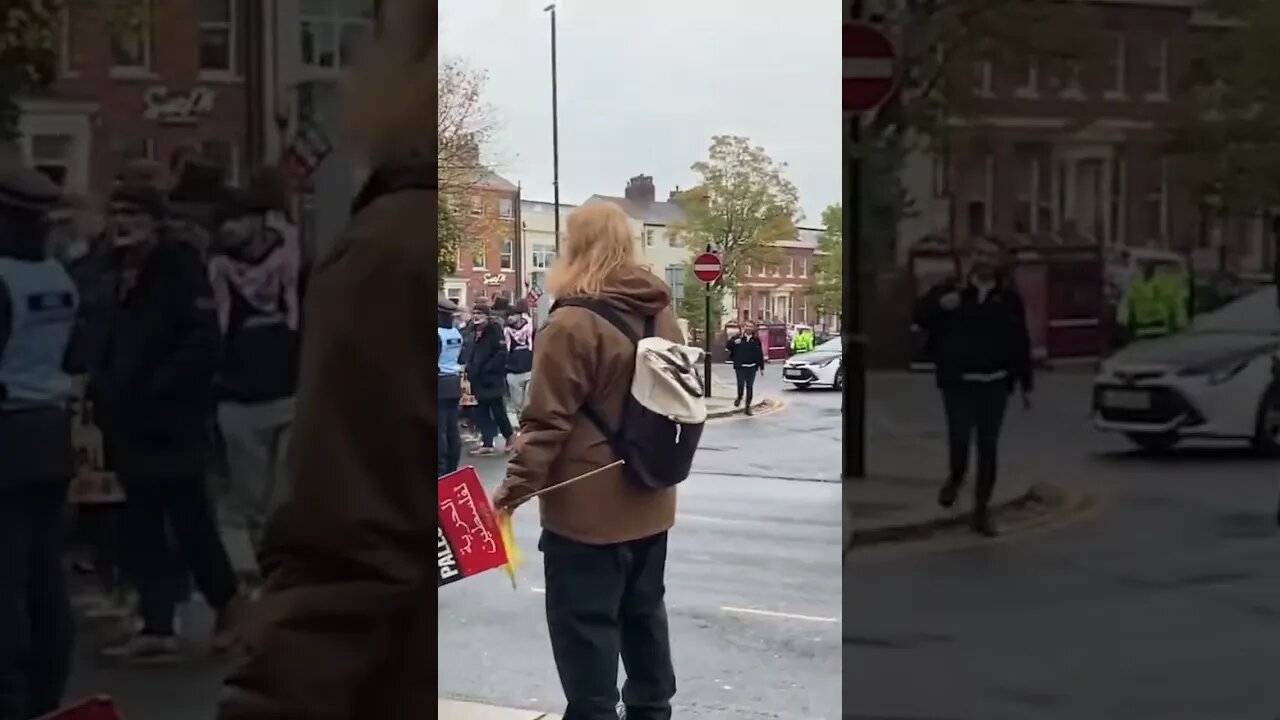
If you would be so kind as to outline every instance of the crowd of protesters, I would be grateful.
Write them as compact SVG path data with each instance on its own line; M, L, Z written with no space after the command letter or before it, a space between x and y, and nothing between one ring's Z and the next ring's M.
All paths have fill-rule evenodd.
M62 532L69 517L95 552L74 565L102 583L89 589L93 617L121 619L120 633L99 650L104 659L136 664L175 661L188 657L178 638L177 607L191 597L191 584L216 613L210 645L217 652L235 647L250 598L223 545L225 526L241 527L255 549L275 501L293 414L300 331L301 252L282 180L274 171L261 171L245 189L226 185L219 169L185 148L175 154L168 169L138 162L122 171L101 209L76 208L78 218L96 213L95 223L58 222L67 199L45 176L8 159L0 170L0 450L6 465L0 491L0 720L36 717L57 708L69 672L74 630ZM81 470L69 409L76 402L101 436L101 469L117 480L122 502L69 506L68 487Z

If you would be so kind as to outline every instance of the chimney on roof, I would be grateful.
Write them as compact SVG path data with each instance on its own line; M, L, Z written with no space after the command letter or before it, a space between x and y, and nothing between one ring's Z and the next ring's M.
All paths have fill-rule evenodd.
M677 185L674 190L670 191L669 196L668 202L675 202L681 192L679 186Z
M633 202L640 203L651 204L655 202L655 188L652 176L642 175L638 175L629 180L624 193L626 199Z

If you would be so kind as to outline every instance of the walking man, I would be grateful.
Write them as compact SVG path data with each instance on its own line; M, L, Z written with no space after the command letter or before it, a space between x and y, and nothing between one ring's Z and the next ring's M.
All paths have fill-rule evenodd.
M733 407L739 407L745 399L745 414L749 416L753 414L752 407L755 380L758 374L763 374L766 361L762 345L756 333L756 325L748 320L743 326L741 333L730 338L726 346L728 356L734 368L737 384L737 394Z
M978 238L963 261L962 274L930 290L916 306L915 323L927 333L927 344L936 367L936 381L943 394L949 442L949 475L937 498L943 507L952 507L968 473L970 446L976 442L978 465L971 528L982 536L993 537L999 533L988 512L997 476L998 443L1008 397L1018 387L1025 407L1030 407L1029 396L1034 384L1029 334L1023 305L1010 280L1001 272L1002 249L990 239Z
M463 366L460 359L464 343L463 337L454 324L454 315L457 310L456 304L441 294L438 303L438 373L439 379L438 394L438 477L458 470L461 451L461 439L459 423L459 413L462 394L462 378Z
M219 360L219 330L216 308L206 271L195 247L162 235L166 204L158 189L121 187L112 194L110 210L110 229L118 260L109 336L92 372L89 393L102 434L108 469L118 474L127 496L124 520L126 561L139 589L141 632L103 650L104 657L129 662L161 662L180 658L175 629L175 612L189 570L205 600L217 611L213 641L215 649L228 649L234 642L243 599L216 524L206 484L209 450L208 420L213 376ZM170 547L170 532L181 552L176 555Z
M0 639L0 720L24 720L54 711L61 701L70 668L74 628L62 562L62 525L68 485L75 470L69 410L73 380L66 361L77 353L69 352L77 319L79 296L71 277L59 262L45 255L46 215L60 196L58 188L37 172L15 166L0 167L0 459Z
M488 306L477 306L472 311L471 319L474 342L468 361L466 375L477 404L474 413L481 435L481 446L474 451L475 456L495 455L494 441L499 433L507 440L504 448L508 453L514 450L514 431L507 413L505 403L507 368L503 328L492 320Z

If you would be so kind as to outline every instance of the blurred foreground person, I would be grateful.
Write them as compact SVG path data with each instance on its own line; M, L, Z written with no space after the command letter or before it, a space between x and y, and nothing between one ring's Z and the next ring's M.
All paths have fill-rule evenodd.
M69 349L77 322L78 294L72 279L59 262L46 256L47 213L59 199L59 189L40 173L7 163L0 165L0 463L0 720L26 720L55 710L61 701L70 667L74 628L62 564L64 511L68 486L75 471L69 404L73 391Z
M102 436L108 469L116 473L126 493L123 527L126 571L137 585L142 630L102 650L105 657L126 662L154 663L181 659L175 625L176 606L184 596L189 571L204 598L217 613L212 642L216 650L227 650L235 641L236 623L243 601L211 507L206 480L209 451L207 418L220 345L215 307L205 268L195 247L164 237L161 227L166 217L166 204L158 188L120 186L112 195L109 208L109 234L117 255L116 284L108 337L91 373L89 395ZM172 549L170 535L180 551Z
M236 520L242 523L256 552L261 546L261 531L267 517L277 503L294 413L299 341L298 283L299 279L299 251L295 238L289 238L269 223L270 206L261 195L243 194L233 197L224 205L217 252L210 258L209 273L223 340L222 360L216 378L217 416L226 451L229 481L229 505Z
M353 76L347 100L356 148L374 171L354 202L349 228L332 253L318 263L308 291L302 361L288 490L264 537L265 586L252 611L247 636L248 658L231 676L218 715L223 720L414 720L429 716L435 699L428 680L435 661L436 588L431 582L435 565L431 527L436 524L435 493L431 481L437 462L427 440L436 433L437 390L425 373L435 359L429 301L438 295L435 280L436 175L434 137L425 131L435 114L436 97L429 90L436 73L436 4L400 0L383 4L384 30L364 69Z
M622 468L615 468L540 496L547 618L554 657L567 703L564 720L616 720L619 695L617 684L620 657L627 671L621 697L631 720L669 720L676 687L664 600L667 533L675 522L676 488L653 489L632 481ZM560 303L579 299L602 310L570 305L558 308L538 333L534 364L536 379L525 411L519 448L493 501L498 509L513 510L531 494L613 463L618 457L597 423L613 429L631 392L639 339L650 335L683 344L683 335L669 308L670 290L661 280L638 264L626 216L615 205L601 204L578 209L568 219L562 254L550 276L549 289Z
M1001 248L990 239L978 238L963 261L962 274L933 288L917 303L914 322L927 333L927 347L936 367L937 386L942 390L948 431L949 475L937 498L943 507L952 507L968 473L970 448L976 443L977 465L972 530L989 537L999 534L988 510L997 478L998 444L1009 395L1020 388L1024 406L1029 408L1033 379L1031 348L1024 307L1011 279L1001 272Z

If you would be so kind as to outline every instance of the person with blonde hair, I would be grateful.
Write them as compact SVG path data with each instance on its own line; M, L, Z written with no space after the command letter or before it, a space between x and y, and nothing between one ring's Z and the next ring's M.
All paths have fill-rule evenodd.
M544 555L546 611L553 653L567 702L565 720L596 720L617 718L619 658L628 674L620 696L630 718L670 718L675 685L664 598L667 534L675 522L676 488L653 489L631 481L618 466L540 496L542 532L539 547ZM514 510L534 494L617 461L600 424L617 426L635 371L637 338L653 336L683 344L683 337L670 307L671 292L664 282L639 264L627 217L614 204L600 203L582 207L569 216L561 254L549 277L549 290L558 300L547 324L540 329L534 351L534 375L515 456L493 502L500 510Z
M434 701L428 680L435 664L436 589L428 580L435 563L430 535L436 516L432 480L437 462L426 439L436 434L437 388L428 376L437 345L428 303L436 297L436 173L430 125L434 101L430 81L436 70L437 4L413 0L384 1L380 37L347 89L349 136L362 159L373 171L355 200L348 229L328 256L319 260L309 285L290 463L279 503L264 528L261 552L265 582L244 632L246 659L230 676L218 717L222 720L420 720Z

